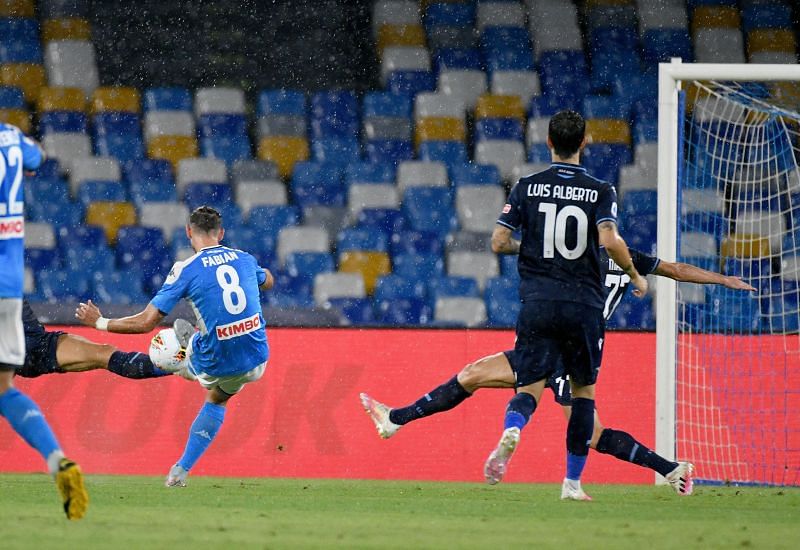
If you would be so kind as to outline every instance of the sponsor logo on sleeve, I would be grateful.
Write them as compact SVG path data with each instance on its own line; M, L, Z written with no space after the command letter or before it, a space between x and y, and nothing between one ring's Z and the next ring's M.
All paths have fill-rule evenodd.
M511 207L512 208L510 204L506 203L503 208L502 212L503 214L507 214L511 211Z

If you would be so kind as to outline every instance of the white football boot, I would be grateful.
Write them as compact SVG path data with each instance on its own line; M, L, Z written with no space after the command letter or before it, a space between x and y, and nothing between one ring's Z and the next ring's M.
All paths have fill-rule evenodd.
M666 481L671 485L678 495L685 496L691 495L693 491L693 483L692 478L694 467L692 463L686 462L679 462L677 467L665 476Z
M575 481L565 478L562 484L561 499L564 500L586 501L590 501L593 499L583 491L580 481Z
M399 430L402 426L392 422L389 417L392 409L386 405L375 400L365 393L360 393L360 399L363 407L374 423L380 437L387 440Z
M165 482L165 487L186 487L187 483L188 471L183 469L180 465L176 464L171 467L168 476Z
M484 466L484 475L487 483L491 485L499 483L502 479L506 471L507 467L520 440L520 429L516 427L511 427L504 431L496 447L490 454Z

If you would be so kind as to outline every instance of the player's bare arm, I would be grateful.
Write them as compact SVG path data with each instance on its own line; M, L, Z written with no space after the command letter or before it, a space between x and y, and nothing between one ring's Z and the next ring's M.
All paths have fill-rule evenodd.
M263 269L266 275L265 281L259 286L259 290L265 291L271 289L274 285L274 277L268 269L264 268Z
M76 317L82 324L115 333L137 334L150 332L163 321L164 316L157 308L150 304L145 309L139 313L131 316L117 319L107 319L103 317L99 308L90 300L86 303L80 303L76 311Z
M633 293L638 297L642 297L646 294L648 286L647 280L640 275L633 263L628 247L624 240L618 232L616 223L607 220L598 224L599 245L605 247L609 255L631 279L631 283L635 286Z
M512 234L512 230L504 226L497 224L494 228L491 239L491 245L493 253L504 254L519 254L520 246L520 241L513 238Z
M655 269L654 274L670 278L682 282L688 282L704 284L719 284L731 289L747 291L756 291L757 289L738 278L733 276L727 276L700 268L689 264L677 262L667 262L662 260Z

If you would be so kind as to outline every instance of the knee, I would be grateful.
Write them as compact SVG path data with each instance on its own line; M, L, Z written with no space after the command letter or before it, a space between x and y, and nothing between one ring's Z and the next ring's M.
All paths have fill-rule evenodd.
M13 383L14 371L8 370L0 370L0 395L4 394L5 392L13 387Z
M460 385L467 391L471 393L479 389L480 380L479 369L476 363L470 363L463 368L457 375L457 379Z
M93 360L96 364L98 366L103 368L106 367L111 357L111 355L117 351L117 347L107 344L97 344L95 348L95 352L93 355Z
M590 447L593 449L597 449L598 443L602 434L604 430L603 426L597 422L595 422L592 437L590 443Z

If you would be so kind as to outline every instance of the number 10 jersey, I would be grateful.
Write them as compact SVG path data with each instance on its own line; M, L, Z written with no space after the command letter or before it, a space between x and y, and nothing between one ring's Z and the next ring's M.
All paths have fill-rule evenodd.
M249 253L219 245L205 248L190 258L175 263L163 286L150 303L166 315L182 298L186 298L195 313L200 334L193 340L191 362L194 370L215 376L230 376L247 372L267 361L269 353L258 287L266 280L266 273Z
M520 179L512 189L497 224L522 232L518 268L521 279L520 296L523 301L538 300L571 301L603 309L606 294L601 283L599 248L597 225L604 221L616 222L617 214L616 192L611 184L588 175L583 167L570 164L554 163L549 169Z

